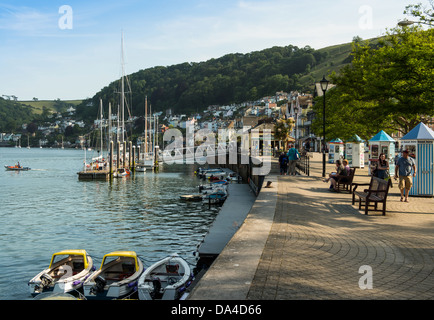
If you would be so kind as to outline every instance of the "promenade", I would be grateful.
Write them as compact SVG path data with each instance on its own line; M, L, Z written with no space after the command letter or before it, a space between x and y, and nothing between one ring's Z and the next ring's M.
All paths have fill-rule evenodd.
M396 181L389 193L386 216L382 216L380 212L370 212L367 216L351 203L351 194L330 192L327 183L322 182L322 160L320 154L313 154L310 176L279 176L277 162L273 159L273 169L264 182L271 181L271 188L263 188L243 224L199 282L187 299L192 300L357 300L375 299L390 300L434 299L434 198L410 197L410 203L401 202ZM360 183L369 182L368 170L358 168L353 182ZM334 171L334 164L327 164L327 173Z

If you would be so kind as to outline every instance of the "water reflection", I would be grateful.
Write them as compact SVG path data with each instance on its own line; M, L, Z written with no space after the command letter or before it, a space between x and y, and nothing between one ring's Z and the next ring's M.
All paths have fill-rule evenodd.
M159 173L146 172L138 173L128 178L116 179L111 182L93 181L79 181L77 175L83 162L82 152L73 150L10 149L1 151L0 166L7 165L18 160L24 165L32 167L32 171L16 173L0 170L0 188L3 192L0 213L0 223L2 227L0 233L0 270L0 299L28 299L27 281L38 272L48 266L52 253L66 249L85 249L94 257L97 266L104 254L117 250L135 250L147 265L175 251L194 265L196 260L192 253L196 250L214 220L218 210L199 203L180 202L179 195L197 192L200 182L193 174L196 167L183 165L164 166Z

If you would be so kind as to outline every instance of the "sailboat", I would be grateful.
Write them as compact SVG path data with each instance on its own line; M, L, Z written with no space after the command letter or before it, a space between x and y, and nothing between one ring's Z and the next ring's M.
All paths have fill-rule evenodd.
M80 180L108 180L110 172L109 171L106 159L104 158L103 129L103 106L102 99L100 99L100 107L99 111L100 129L99 135L100 143L100 147L98 156L91 158L91 162L87 164L87 159L86 148L83 149L85 150L84 157L84 170L77 173ZM63 147L63 137L62 139L62 149Z
M85 179L96 179L95 170L106 179L110 178L111 173L113 167L113 177L123 177L129 175L129 168L128 164L130 159L127 153L125 133L125 81L126 75L125 75L123 43L123 34L122 32L121 45L121 55L122 59L121 64L122 68L121 85L121 99L118 111L116 137L116 151L114 151L111 145L113 141L111 138L112 133L111 104L109 104L108 129L108 133L106 136L108 137L107 146L109 162L106 161L103 154L104 149L103 124L103 104L100 98L100 154L96 157L92 159L94 166L88 165L85 164L85 170L78 175L80 180L80 175Z
M158 157L157 150L160 149L156 145L157 120L156 116L148 115L147 97L145 97L145 132L143 146L144 144L144 152L139 154L140 156L136 166L136 171L146 171L147 168L153 170L158 164ZM148 113L152 114L151 107L149 108L150 112ZM148 123L149 125L149 131L148 128Z

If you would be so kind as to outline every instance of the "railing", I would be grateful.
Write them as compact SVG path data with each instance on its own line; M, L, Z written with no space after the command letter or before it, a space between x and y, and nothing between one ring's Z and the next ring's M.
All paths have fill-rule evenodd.
M308 176L310 176L310 154L306 152L303 152L300 156L299 162L298 160L296 166L297 167L299 171L304 173Z

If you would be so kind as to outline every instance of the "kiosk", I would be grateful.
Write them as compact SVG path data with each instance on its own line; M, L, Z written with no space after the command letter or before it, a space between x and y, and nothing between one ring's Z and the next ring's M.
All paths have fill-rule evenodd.
M394 176L395 172L395 161L394 163L395 155L395 140L392 138L385 132L382 129L381 131L370 140L369 139L370 147L369 145L370 155L369 160L370 164L369 169L369 174L371 174L371 165L376 162L377 162L381 153L384 153L389 162L389 170L390 176Z
M417 174L413 179L413 185L410 191L409 195L414 196L434 196L434 131L421 122L420 124L413 129L401 139L401 144L404 150L408 150L410 157L414 158L415 161Z
M365 160L364 151L364 144L362 140L358 135L355 135L345 143L345 156L348 161L349 161L349 165L352 167L359 168L364 168L364 158Z
M344 156L344 145L342 140L338 138L339 139L335 139L329 142L329 163L335 163L336 160L340 160L340 158Z

